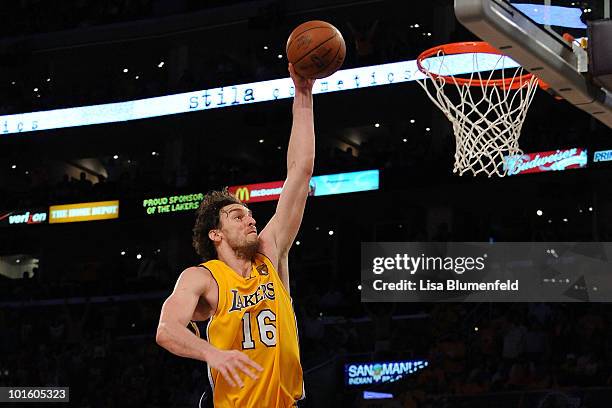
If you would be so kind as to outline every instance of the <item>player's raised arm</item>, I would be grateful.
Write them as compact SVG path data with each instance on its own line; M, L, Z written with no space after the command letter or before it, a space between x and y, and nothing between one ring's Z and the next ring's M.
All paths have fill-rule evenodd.
M262 252L278 265L287 254L297 234L302 220L309 187L309 182L312 175L314 166L315 142L312 89L315 80L304 78L298 75L290 63L289 70L295 86L295 93L293 105L293 121L287 155L287 175L275 214L260 235ZM288 288L288 278L282 275L282 266L279 271L284 283Z

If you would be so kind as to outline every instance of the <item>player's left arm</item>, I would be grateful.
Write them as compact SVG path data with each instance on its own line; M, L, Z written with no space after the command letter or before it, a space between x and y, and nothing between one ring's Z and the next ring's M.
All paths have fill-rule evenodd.
M293 121L287 155L287 174L275 213L260 235L260 251L269 258L275 266L285 287L289 292L288 253L297 235L303 216L309 189L309 182L313 174L315 150L315 140L313 106L312 89L314 81L297 75L290 64L289 70L295 86L295 92L293 106Z

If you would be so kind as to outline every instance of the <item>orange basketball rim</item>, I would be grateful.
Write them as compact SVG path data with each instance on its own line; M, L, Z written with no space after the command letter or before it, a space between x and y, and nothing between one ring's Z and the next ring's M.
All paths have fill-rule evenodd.
M452 43L436 46L424 51L418 56L416 61L418 69L426 75L435 80L442 80L459 85L476 86L481 87L485 86L496 87L500 87L505 90L515 90L527 85L535 75L528 73L518 76L500 79L462 78L458 78L451 75L443 75L432 72L422 65L427 58L463 54L472 54L479 53L503 56L506 55L486 42L480 42L462 42ZM548 89L549 85L536 77L539 86L544 90Z

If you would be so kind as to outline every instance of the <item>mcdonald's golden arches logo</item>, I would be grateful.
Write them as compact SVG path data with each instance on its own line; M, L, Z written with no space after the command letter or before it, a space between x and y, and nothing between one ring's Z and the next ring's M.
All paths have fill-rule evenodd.
M236 190L235 195L236 198L243 202L249 201L250 199L250 192L248 188L249 187L241 187Z

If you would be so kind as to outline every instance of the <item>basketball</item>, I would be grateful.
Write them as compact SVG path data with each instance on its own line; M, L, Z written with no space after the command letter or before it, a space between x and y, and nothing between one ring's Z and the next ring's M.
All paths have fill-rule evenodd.
M326 22L317 20L313 20L304 23L295 28L288 38L286 51L289 62L293 64L295 71L300 75L306 78L317 79L328 77L337 71L341 66L345 58L346 48L344 40L340 31L330 24Z

